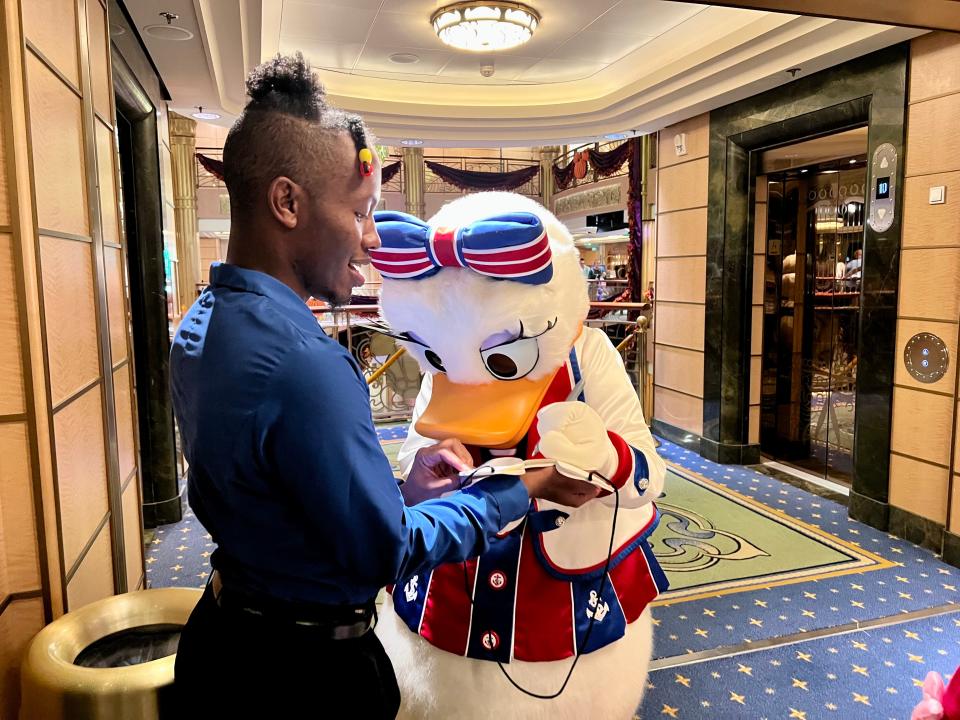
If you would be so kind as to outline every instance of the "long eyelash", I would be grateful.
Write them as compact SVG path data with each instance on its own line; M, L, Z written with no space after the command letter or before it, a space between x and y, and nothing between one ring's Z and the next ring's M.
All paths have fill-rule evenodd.
M378 320L373 320L361 323L358 323L358 327L363 327L394 339L406 342L410 342L425 347L429 346L410 337L408 332L404 331L399 333L393 332L386 323Z
M524 328L522 319L520 322L520 330L518 336L485 349L481 349L481 352L488 352L498 347L504 346L522 339L527 339L539 337L555 327L559 318L554 318L554 321L548 321L547 326L544 330L539 333L532 335L527 335Z

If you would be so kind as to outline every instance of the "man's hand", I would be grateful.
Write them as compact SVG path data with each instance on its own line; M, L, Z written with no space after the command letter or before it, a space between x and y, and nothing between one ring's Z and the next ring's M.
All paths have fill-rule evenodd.
M530 497L548 500L566 506L576 508L595 498L600 492L599 488L591 484L562 475L552 467L527 470L521 478L528 491Z
M414 505L422 501L438 497L447 492L457 489L460 483L458 472L472 468L473 462L470 453L458 439L446 439L418 451L406 481L401 487L401 492L407 505Z

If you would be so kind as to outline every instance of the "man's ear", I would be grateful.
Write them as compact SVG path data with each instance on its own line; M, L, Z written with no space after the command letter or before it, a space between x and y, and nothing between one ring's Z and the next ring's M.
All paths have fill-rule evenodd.
M300 215L305 209L303 188L286 176L278 176L269 185L267 196L269 210L272 216L285 227L292 230L297 227Z

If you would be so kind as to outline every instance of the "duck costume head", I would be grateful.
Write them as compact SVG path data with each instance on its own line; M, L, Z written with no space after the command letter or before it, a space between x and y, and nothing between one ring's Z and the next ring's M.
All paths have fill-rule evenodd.
M382 314L426 372L434 373L432 399L415 427L423 435L437 439L455 437L470 445L493 448L513 448L526 434L553 377L566 360L589 309L587 290L571 233L549 212L530 199L511 193L480 193L460 198L443 207L428 223L399 212L377 212L377 225L383 246L371 252L372 264L383 274Z

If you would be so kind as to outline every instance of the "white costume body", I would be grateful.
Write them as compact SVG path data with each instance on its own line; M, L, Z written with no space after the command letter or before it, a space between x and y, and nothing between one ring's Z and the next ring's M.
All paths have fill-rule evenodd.
M383 609L377 632L395 666L402 697L400 718L552 718L632 718L645 688L647 669L652 650L652 628L649 608L626 626L623 636L607 645L582 655L569 683L560 697L551 700L533 699L511 686L496 663L462 656L438 648L410 630L388 601ZM666 467L656 453L653 439L643 417L639 401L616 350L602 331L585 327L573 345L583 378L583 399L603 420L607 429L620 436L647 462L647 482L634 483L633 473L620 489L614 555L650 525L656 511L652 502L661 492ZM543 533L543 551L556 566L574 571L604 563L608 553L615 500L610 494L574 510L539 501L538 510L558 508L571 515L558 529ZM552 694L561 687L573 658L542 662L526 662L515 659L504 667L517 683L536 694ZM432 376L427 374L424 379L410 431L399 457L404 476L408 473L417 450L436 441L419 435L412 427L430 400Z

